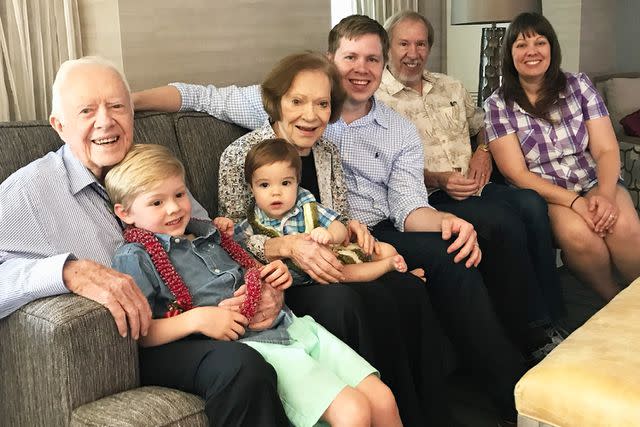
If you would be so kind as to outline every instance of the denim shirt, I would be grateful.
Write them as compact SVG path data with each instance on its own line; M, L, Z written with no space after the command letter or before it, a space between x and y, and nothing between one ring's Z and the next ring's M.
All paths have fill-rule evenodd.
M164 234L155 234L168 255L173 265L182 278L191 293L193 306L216 306L223 300L233 296L234 291L243 284L243 270L227 253L220 245L220 234L210 222L191 219L185 233L197 236L194 240L174 237ZM163 318L169 306L175 299L157 271L149 255L141 244L130 243L119 247L113 259L113 268L121 272L131 275L149 302L154 319ZM289 345L290 340L287 330L293 319L293 314L285 305L270 328L263 331L247 331L240 341L247 340Z

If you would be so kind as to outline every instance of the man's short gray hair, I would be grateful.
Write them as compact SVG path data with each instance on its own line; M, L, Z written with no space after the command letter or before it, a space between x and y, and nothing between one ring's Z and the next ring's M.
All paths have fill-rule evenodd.
M124 84L129 95L131 93L129 84L124 75L112 62L104 58L97 56L87 56L77 59L67 60L61 64L56 74L52 87L52 106L51 115L60 118L62 112L61 89L68 74L74 69L83 65L97 65L114 71L117 73Z
M392 16L385 21L384 27L392 41L393 37L393 30L398 23L404 20L417 21L423 22L427 30L427 40L429 48L433 47L434 39L434 30L432 25L428 19L422 15L416 12L405 10L397 13Z

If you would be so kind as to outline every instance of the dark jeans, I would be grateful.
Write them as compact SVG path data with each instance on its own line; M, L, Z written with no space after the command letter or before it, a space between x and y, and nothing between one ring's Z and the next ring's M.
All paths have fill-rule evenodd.
M391 388L396 399L404 426L449 426L450 422L443 389L446 339L434 314L424 283L412 275L392 272L373 282L324 285L315 284L295 286L286 290L286 303L297 316L310 315L318 322L354 349L380 371L382 380Z
M482 198L497 202L501 201L509 206L525 225L529 255L531 258L536 275L539 292L535 293L536 299L531 300L531 303L540 318L546 311L553 321L565 317L567 313L556 263L556 255L546 201L533 190L525 189L517 189L506 185L490 184L483 189Z
M209 338L193 336L164 345L140 349L140 357L141 381L143 385L155 385L174 388L198 395L205 400L205 411L211 426L289 426L288 422L278 395L275 371L262 357L259 353L247 345L237 342L216 341Z
M389 221L383 221L372 228L373 235L380 240L392 244L405 259L411 269L420 267L425 270L427 279L426 287L442 325L458 351L461 358L486 385L489 393L503 416L515 417L515 409L513 393L515 384L526 369L521 355L507 337L497 317L479 271L474 268L466 268L463 263L453 263L454 254L447 254L446 250L450 242L442 240L440 233L416 232L398 232Z
M487 184L480 197L473 196L461 201L454 200L445 191L439 191L430 195L430 203L439 210L452 213L472 223L479 235L479 241L484 254L480 269L497 305L509 304L513 305L513 295L503 294L506 288L510 288L514 283L524 281L527 285L527 295L528 321L534 324L542 324L563 317L566 313L555 261L555 255L546 203L534 190L522 190L498 184Z

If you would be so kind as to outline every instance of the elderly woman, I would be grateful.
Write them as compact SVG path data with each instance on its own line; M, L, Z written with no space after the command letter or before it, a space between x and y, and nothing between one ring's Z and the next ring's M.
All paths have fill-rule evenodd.
M607 301L613 298L621 289L614 277L614 271L619 272L627 283L640 275L640 222L629 195L621 184L619 150L604 102L586 75L566 73L560 69L561 54L557 37L549 21L539 14L524 13L515 18L507 30L503 46L503 86L485 101L487 135L491 152L500 170L514 186L536 190L549 203L549 215L556 242L562 250L563 259L570 269Z
M297 315L308 314L370 360L380 370L383 380L393 389L405 425L412 425L425 422L421 414L422 408L426 410L434 404L434 397L423 395L425 402L419 401L417 391L437 387L442 381L441 363L442 335L433 314L423 284L409 274L389 274L374 282L324 285L329 282L341 282L341 265L331 250L299 234L273 238L260 235L252 236L248 246L259 259L290 258L318 283L294 287L285 292L287 303ZM280 137L295 145L302 159L302 173L300 186L307 189L323 204L342 214L353 238L367 253L372 251L374 241L366 227L354 220L348 220L348 209L341 161L336 146L322 137L327 124L339 119L345 96L336 67L321 54L303 53L288 56L281 60L262 83L263 104L270 118L262 127L238 139L227 148L220 158L219 201L222 214L236 221L245 218L251 205L251 193L244 180L244 159L252 146L268 138ZM312 257L319 252L322 257Z

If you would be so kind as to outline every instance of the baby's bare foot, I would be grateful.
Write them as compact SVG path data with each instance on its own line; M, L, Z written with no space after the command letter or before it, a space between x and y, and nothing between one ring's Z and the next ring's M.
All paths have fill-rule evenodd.
M410 271L410 273L414 275L424 282L426 283L426 278L424 269L421 268L417 268Z
M407 265L402 255L396 255L390 258L393 267L396 271L401 272L403 273L407 271Z

